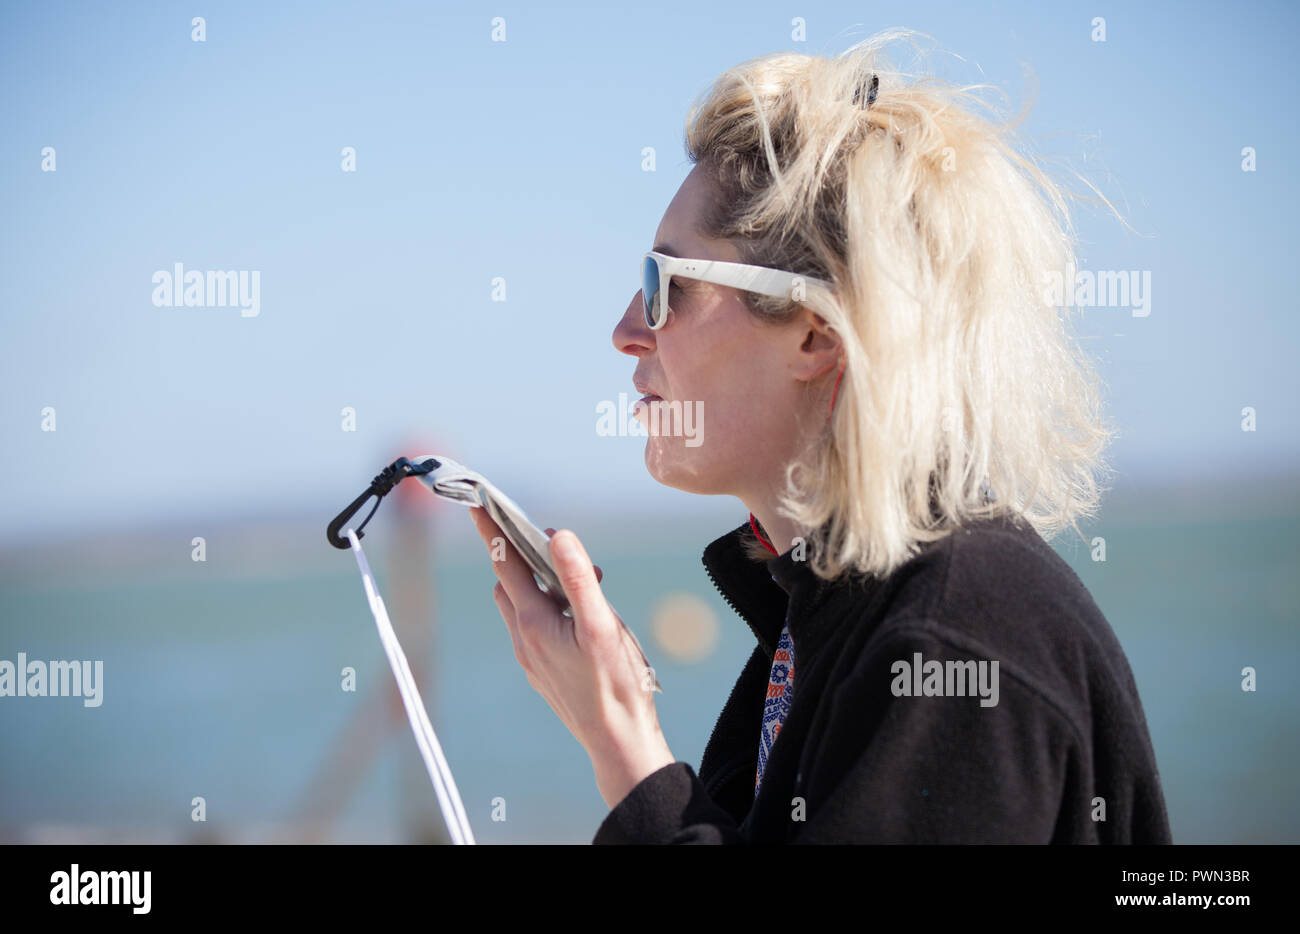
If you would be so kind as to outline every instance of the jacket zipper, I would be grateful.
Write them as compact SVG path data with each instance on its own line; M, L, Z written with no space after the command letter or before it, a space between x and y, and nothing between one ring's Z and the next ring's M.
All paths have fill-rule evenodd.
M749 619L732 600L719 584L710 566L705 564L706 573L716 589L731 609L739 616L753 629L753 624ZM797 766L793 792L796 796L799 794L802 783L802 762ZM732 774L729 770L727 774L729 779Z
M706 564L705 569L708 576L716 589L730 608L753 629L753 624L748 617L732 600L719 584L710 566ZM727 767L719 775L725 775L726 779L720 779L713 789L707 789L713 791L725 781L729 781L734 775L734 769ZM802 780L802 767L798 767L794 785L794 793L798 795Z
M736 615L742 619L751 630L755 628L748 615L743 612L720 585L711 567L706 562L704 566L708 577L719 594ZM736 764L728 762L719 771L715 782L710 783L712 787L705 789L711 794L736 777ZM714 729L720 724L725 711L725 705L724 710L720 713Z
M752 629L754 628L753 622L749 618L735 603L725 590L720 585L711 567L706 564L705 569L710 580L720 595L731 609Z

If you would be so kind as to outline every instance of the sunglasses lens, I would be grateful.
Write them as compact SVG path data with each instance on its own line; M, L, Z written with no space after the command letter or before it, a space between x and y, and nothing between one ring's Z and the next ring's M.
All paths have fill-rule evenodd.
M646 257L643 263L642 290L645 319L648 327L655 328L657 323L659 304L660 278L658 264L654 257Z

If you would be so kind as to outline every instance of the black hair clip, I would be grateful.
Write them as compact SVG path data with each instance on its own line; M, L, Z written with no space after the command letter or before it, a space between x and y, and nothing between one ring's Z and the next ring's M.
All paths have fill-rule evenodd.
M866 102L862 105L862 109L869 109L876 100L879 83L878 76L873 73L870 80ZM862 94L863 86L859 86L854 92L853 101L854 104L859 104Z

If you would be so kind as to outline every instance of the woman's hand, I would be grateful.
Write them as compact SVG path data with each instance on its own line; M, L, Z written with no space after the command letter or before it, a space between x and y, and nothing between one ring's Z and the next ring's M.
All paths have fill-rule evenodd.
M471 506L470 513L490 554L505 554L505 560L491 562L498 579L493 596L510 633L515 656L530 682L590 755L601 795L612 810L640 780L675 760L660 729L653 697L653 674L646 669L637 648L606 601L599 585L602 576L573 532L551 530L550 557L575 618L565 617L536 585L530 568L483 509Z

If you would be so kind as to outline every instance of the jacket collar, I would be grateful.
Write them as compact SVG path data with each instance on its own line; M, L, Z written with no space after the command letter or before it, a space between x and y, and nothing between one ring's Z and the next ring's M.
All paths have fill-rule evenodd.
M709 576L726 601L748 625L766 655L772 658L783 627L788 624L798 657L807 658L818 650L841 616L840 610L857 600L867 598L877 585L873 580L847 576L829 582L815 576L806 560L794 558L794 548L764 561L755 561L744 553L743 540L753 536L746 522L706 546L702 559Z

